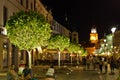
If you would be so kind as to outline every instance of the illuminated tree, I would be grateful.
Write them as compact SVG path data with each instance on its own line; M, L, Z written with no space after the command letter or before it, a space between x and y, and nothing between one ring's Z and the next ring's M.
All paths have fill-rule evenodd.
M31 50L39 46L44 46L45 43L43 42L45 42L50 38L51 34L50 24L48 24L48 23L43 15L39 13L33 11L29 11L25 12L23 11L21 11L15 14L16 15L11 16L6 25L8 36L9 40L10 38L11 43L15 45L16 46L18 46L20 50L26 50L28 51L29 59L29 66L31 69L31 53L30 55Z
M88 54L87 50L86 50L83 48L81 48L81 54L79 55L83 56L87 56Z
M51 49L57 49L58 51L58 66L60 66L60 52L61 52L67 48L69 46L70 40L69 38L59 34L58 34L51 36L51 38L49 40L49 44L48 48Z
M68 48L67 47L68 50L71 54L71 65L72 63L72 53L76 53L77 55L77 57L78 58L78 53L79 55L80 48L79 44L78 44L71 42ZM78 63L78 59L77 60L77 64Z

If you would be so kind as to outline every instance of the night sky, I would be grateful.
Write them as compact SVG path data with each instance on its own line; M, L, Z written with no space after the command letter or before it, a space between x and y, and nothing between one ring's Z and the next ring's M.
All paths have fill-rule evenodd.
M79 34L79 38L80 42L85 42L89 41L89 35L91 31L92 25L96 25L97 30L99 37L99 39L103 37L104 34L108 34L111 33L111 28L114 26L118 27L117 28L118 31L119 29L120 25L120 0L41 0L42 3L47 6L47 8L52 10L52 14L54 19L67 28L71 31L77 31ZM67 17L67 21L66 23L66 18L64 17Z

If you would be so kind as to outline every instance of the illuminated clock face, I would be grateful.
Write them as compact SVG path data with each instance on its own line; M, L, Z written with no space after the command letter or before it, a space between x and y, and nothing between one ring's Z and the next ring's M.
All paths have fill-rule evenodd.
M90 36L90 40L94 41L98 40L98 38L97 34L91 34Z
M96 36L91 36L90 40L96 40Z

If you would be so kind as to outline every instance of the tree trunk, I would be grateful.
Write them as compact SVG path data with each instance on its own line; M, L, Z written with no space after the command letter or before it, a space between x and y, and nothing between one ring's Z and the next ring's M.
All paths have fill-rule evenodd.
M72 64L72 52L71 54L71 66Z
M31 51L26 51L28 52L28 56L29 62L28 62L30 70L32 66L31 59Z
M60 54L60 50L58 53L58 65L60 69L60 56L61 58Z
M79 56L77 52L77 65L79 65Z

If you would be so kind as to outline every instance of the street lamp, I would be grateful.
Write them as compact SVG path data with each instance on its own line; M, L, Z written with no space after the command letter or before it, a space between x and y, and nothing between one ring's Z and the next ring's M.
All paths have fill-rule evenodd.
M113 47L113 43L114 41L113 42L114 34L115 30L116 32L116 27L112 27L111 29L112 35L112 48L115 48Z
M116 27L112 27L114 28L111 28L112 34L112 42L113 44L114 32L116 31Z
M114 28L111 28L112 33L113 35L116 30L116 27L112 27Z

